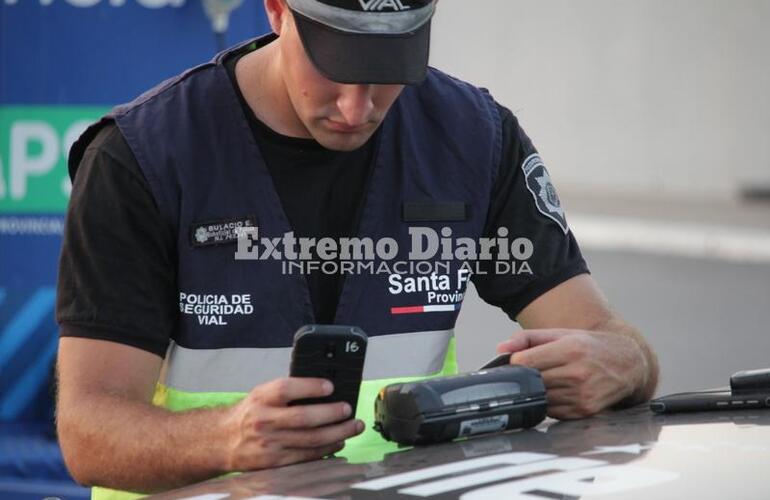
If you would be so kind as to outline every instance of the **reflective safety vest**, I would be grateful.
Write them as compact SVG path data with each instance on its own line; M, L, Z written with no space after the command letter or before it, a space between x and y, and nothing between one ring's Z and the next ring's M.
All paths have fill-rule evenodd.
M179 317L152 403L175 411L234 404L256 385L288 375L293 334L300 326L315 322L305 275L288 271L278 259L235 259L239 230L256 226L259 238L280 238L292 231L246 117L223 63L226 53L165 82L128 104L119 106L85 133L71 151L70 166L72 175L86 146L105 122L115 120L148 182L163 221L177 237ZM341 455L352 461L369 461L397 448L372 430L373 402L378 390L389 383L457 372L453 330L468 280L459 260L444 261L440 250L423 260L421 272L405 265L397 271L379 266L407 262L413 239L408 228L417 226L437 232L451 230L452 238L481 238L501 150L501 123L495 102L486 92L431 68L423 84L405 87L380 126L372 171L357 234L362 239L393 238L399 250L389 260L375 254L371 271L345 275L334 323L360 326L370 337L356 416L368 424L365 433L348 441ZM131 498L131 494L94 487L94 498ZM256 48L272 40L272 36L245 42ZM434 266L434 280L425 277L426 266Z

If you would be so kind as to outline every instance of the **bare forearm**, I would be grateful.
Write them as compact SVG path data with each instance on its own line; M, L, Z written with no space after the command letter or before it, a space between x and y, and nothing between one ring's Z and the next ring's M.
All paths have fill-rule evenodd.
M659 375L659 366L657 357L652 349L638 329L630 325L618 317L613 316L597 327L594 331L601 331L615 333L623 335L635 341L639 348L642 356L643 366L641 371L642 375L636 383L636 387L632 394L622 400L618 405L621 406L630 406L644 402L650 399L654 394L657 387Z
M177 413L117 395L99 394L81 398L76 404L59 405L68 409L57 414L57 427L66 463L77 480L85 484L146 493L168 489L213 477L227 471L228 450L227 409L208 409Z

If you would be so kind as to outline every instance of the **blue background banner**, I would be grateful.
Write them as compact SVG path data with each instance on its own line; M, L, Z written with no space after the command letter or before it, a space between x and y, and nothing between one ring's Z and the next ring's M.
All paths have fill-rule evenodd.
M200 0L0 0L0 497L17 499L49 497L88 499L90 490L74 485L64 465L53 426L54 365L59 333L55 321L56 279L65 211L71 188L66 165L68 149L85 127L114 105L128 101L163 80L209 59L221 48L268 31L260 0L208 0L238 7L230 16L229 30L216 36Z
M200 0L0 0L0 104L112 105L129 100L142 91L188 67L204 62L216 53L217 42ZM261 0L246 0L231 14L229 29L224 38L228 45L265 32L267 28Z
M209 60L223 44L228 46L268 31L261 0L246 0L232 12L228 29L222 37L216 37L200 0L0 0L0 422L50 420L52 415L51 376L58 338L54 315L56 274L65 211L70 187L67 177L66 158L69 146L86 125L114 105L131 100L145 90L187 68ZM215 0L227 4L233 0Z

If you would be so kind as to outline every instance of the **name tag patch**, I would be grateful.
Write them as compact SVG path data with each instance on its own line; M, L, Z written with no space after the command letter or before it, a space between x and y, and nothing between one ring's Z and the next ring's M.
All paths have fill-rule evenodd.
M190 242L193 247L204 247L229 243L237 241L239 235L244 228L257 227L257 221L256 216L245 216L236 218L194 223L190 227Z
M402 206L402 220L405 222L459 222L468 220L468 207L466 203L461 201L445 202L404 202Z

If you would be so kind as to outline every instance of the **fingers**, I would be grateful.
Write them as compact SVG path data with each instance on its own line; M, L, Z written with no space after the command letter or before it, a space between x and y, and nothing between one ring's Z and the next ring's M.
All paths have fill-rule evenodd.
M364 431L364 423L359 420L352 420L343 423L311 431L288 431L277 437L285 448L278 465L284 465L307 461L317 460L333 454L343 449L345 439L352 437Z
M555 341L569 334L569 330L557 329L535 329L531 330L524 330L514 333L512 338L497 345L497 349L498 353L509 352L513 353Z
M500 354L517 352L529 348L529 340L526 334L522 335L523 332L517 332L512 338L506 341L502 342L497 345L497 353Z
M548 391L548 415L553 418L566 419L573 419L589 417L597 413L607 406L606 402L596 394L591 394L574 388L572 389L556 389Z
M269 405L276 406L285 406L290 402L298 399L322 397L332 394L333 390L333 386L331 382L327 380L318 378L291 377L289 378L281 378L255 388L255 391L259 391L260 399Z
M342 423L311 429L283 431L279 431L275 437L285 448L318 448L334 444L355 436L363 432L364 428L363 422L359 420L350 420Z
M549 408L559 406L571 406L579 403L579 398L576 391L569 389L553 389L547 391L547 395Z
M305 429L318 427L338 422L346 419L351 416L352 411L350 405L344 402L333 403L302 405L288 407L280 409L280 424L278 428L287 429Z
M574 389L591 380L591 374L587 366L574 364L575 365L557 366L541 372L544 383L547 389L572 388Z
M596 410L585 408L581 405L577 404L555 405L549 405L547 411L549 417L561 420L568 420L588 418L596 414Z
M282 430L313 429L336 423L349 418L352 412L349 404L344 402L337 402L333 403L302 405L286 407L262 406L254 412L252 422L253 430L261 432L272 432Z
M541 345L518 352L514 353L511 359L511 364L518 364L534 368L543 372L567 364L568 360L564 348L556 343Z

